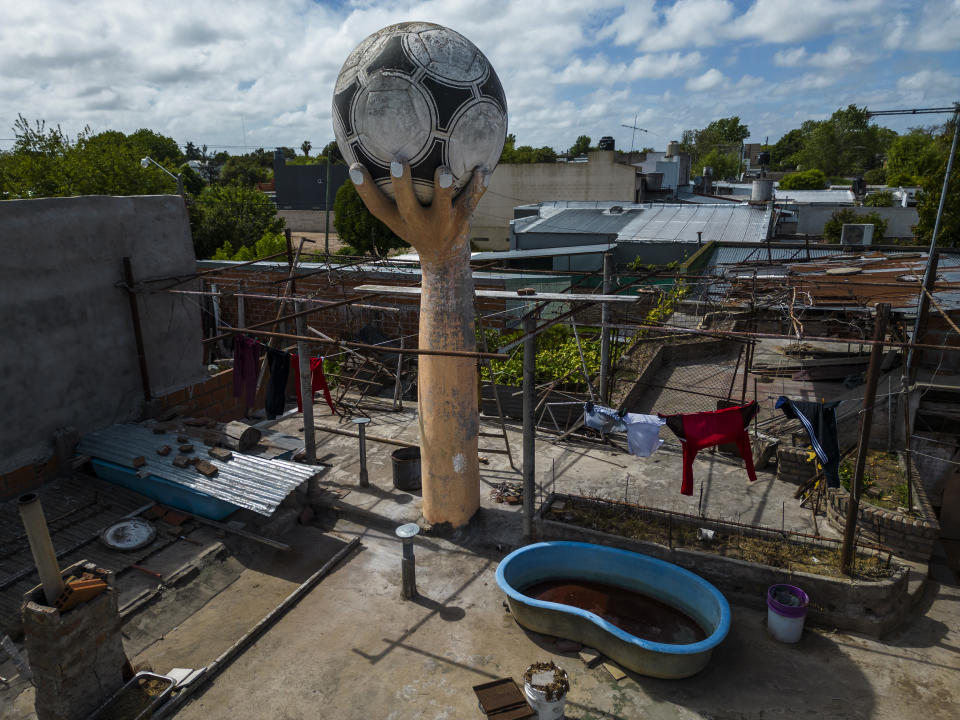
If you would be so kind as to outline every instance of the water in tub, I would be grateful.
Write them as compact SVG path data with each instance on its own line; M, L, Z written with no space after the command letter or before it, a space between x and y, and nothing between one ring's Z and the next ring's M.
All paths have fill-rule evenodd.
M594 613L633 636L656 642L668 644L691 644L705 639L706 633L694 620L681 611L646 595L607 584L578 580L554 579L536 583L522 590L523 594L535 599L572 606Z

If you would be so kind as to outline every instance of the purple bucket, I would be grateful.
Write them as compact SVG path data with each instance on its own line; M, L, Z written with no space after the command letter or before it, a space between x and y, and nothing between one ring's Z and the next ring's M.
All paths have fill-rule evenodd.
M785 584L779 584L768 587L767 602L768 608L780 616L788 618L802 618L806 616L809 599L807 594L799 588Z

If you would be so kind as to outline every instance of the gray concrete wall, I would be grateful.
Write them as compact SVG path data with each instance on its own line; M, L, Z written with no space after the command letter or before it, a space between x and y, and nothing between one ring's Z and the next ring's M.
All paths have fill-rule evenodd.
M915 207L902 208L898 207L882 207L878 208L860 207L855 209L858 213L866 214L874 210L889 223L884 238L908 238L913 236L913 227L918 221L918 215ZM822 235L825 224L834 212L842 207L850 207L837 205L797 205L798 217L797 233L815 235Z
M286 210L280 209L277 214L285 220L285 227L294 232L324 232L326 212L321 210ZM335 233L334 222L334 214L331 210L330 215L330 224L329 229L331 233Z
M555 200L584 201L611 201L634 202L636 198L637 176L635 167L614 162L615 153L611 151L597 151L589 154L589 162L567 163L502 164L496 168L487 191L477 207L472 219L471 239L480 250L507 250L509 245L509 222L514 216L514 207L524 204Z
M130 256L135 280L194 273L196 264L186 210L178 196L105 197L107 196L0 201L0 236L3 240L4 259L0 269L0 317L4 318L3 341L0 345L0 395L3 399L4 431L0 436L0 473L15 469L52 455L51 436L58 427L73 426L82 434L116 422L133 419L140 414L144 401L127 291L116 286L123 281L122 257ZM161 293L138 296L149 375L154 397L202 378L201 323L197 297Z

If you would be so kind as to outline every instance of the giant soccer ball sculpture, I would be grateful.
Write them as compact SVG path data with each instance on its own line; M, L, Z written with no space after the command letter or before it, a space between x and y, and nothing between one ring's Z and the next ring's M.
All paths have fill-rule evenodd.
M368 37L348 56L336 83L333 101L334 132L342 155L350 164L350 177L369 211L419 251L421 296L418 347L434 352L418 356L418 416L420 433L423 517L430 524L466 525L479 506L478 419L473 277L470 268L470 216L483 195L501 153L506 133L506 104L502 87L488 60L470 41L448 28L421 22L390 26Z
M395 160L409 162L416 195L425 206L432 201L434 170L441 165L451 169L457 193L464 186L474 168L492 171L500 158L507 130L507 107L501 83L488 60L474 44L455 31L432 23L410 22L387 27L366 38L346 59L336 83L333 101L333 122L336 141L348 164L358 162L366 167L381 190L391 198L390 163Z

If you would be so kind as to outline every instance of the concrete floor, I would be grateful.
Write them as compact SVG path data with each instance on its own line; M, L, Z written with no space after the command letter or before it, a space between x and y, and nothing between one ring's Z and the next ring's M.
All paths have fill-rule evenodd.
M955 718L960 696L960 587L930 583L914 617L890 638L878 640L811 627L796 646L779 645L766 634L764 598L747 607L733 606L732 630L702 674L683 681L662 681L631 675L618 682L602 667L587 669L574 653L560 653L553 639L523 631L506 610L494 577L497 562L520 542L520 507L492 503L489 490L501 481L520 482L505 455L486 453L490 465L482 466L482 510L468 529L443 537L428 535L416 539L418 601L400 600L400 545L391 527L419 518L419 495L394 489L389 445L368 442L369 489L358 488L357 440L318 432L318 455L331 465L313 499L336 510L288 533L289 553L250 548L229 552L200 570L190 583L135 616L124 626L128 654L157 671L207 665L354 536L362 545L176 714L178 720L244 718L482 718L471 687L499 677L519 678L529 663L552 658L572 676L567 718L699 718L730 719L790 717L912 719ZM795 488L776 482L768 472L751 484L737 461L702 452L695 465L696 492L692 499L679 495L680 455L671 443L646 460L595 443L552 444L547 437L537 442L537 479L542 488L619 498L685 511L696 511L702 483L704 514L731 518L809 531L813 522L792 497ZM369 434L416 441L415 406L401 413L377 413ZM26 691L0 712L0 718L32 718L32 692ZM275 428L296 435L301 419L291 415ZM317 424L353 429L317 409ZM511 445L519 458L520 435L511 429ZM496 438L483 437L481 447L503 447ZM484 420L482 431L491 433L498 426Z

